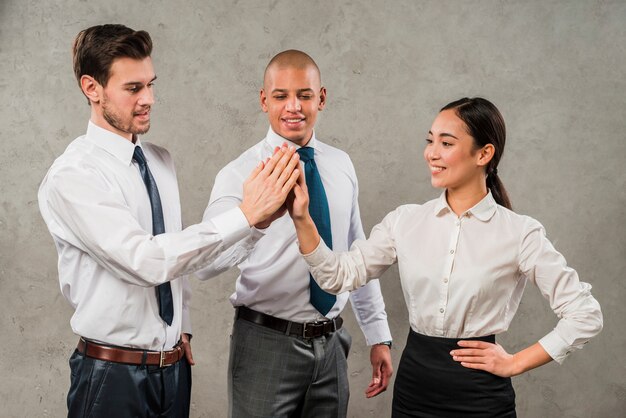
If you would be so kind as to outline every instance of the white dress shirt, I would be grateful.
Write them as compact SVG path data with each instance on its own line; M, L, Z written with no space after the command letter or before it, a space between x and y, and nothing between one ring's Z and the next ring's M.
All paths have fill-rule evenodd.
M601 330L603 321L599 304L590 293L591 286L580 281L576 272L567 266L564 258L550 243L541 224L528 216L519 215L497 204L490 193L476 205L458 218L448 205L444 193L439 198L420 205L405 205L388 214L372 231L369 239L355 242L349 252L333 253L321 242L317 249L305 256L312 273L322 288L336 293L363 286L370 277L378 277L391 265L397 262L411 327L414 331L424 335L451 338L467 338L501 333L507 330L517 310L527 281L536 285L560 320L554 329L539 341L548 354L560 364L573 348L579 348Z
M230 300L235 307L243 305L260 312L296 322L309 322L326 319L310 303L310 282L308 269L298 250L294 225L287 213L263 231L253 229L249 236L225 252L208 268L196 273L200 279L210 278L238 264L241 272ZM347 250L355 239L364 238L358 204L358 184L353 165L346 153L317 140L314 133L307 146L315 149L314 158L324 185L329 204L333 245L338 250ZM265 139L246 151L241 156L224 167L217 175L209 203L204 215L205 220L218 215L240 204L242 197L242 184L258 163L273 154L274 148L286 142L293 147L299 147L276 134L270 127ZM392 340L378 280L372 280L368 285L354 292L338 295L335 304L327 314L326 318L336 318L341 312L350 297L356 318L369 345Z
M191 332L188 303L190 296L186 275L210 262L227 246L248 235L250 228L244 214L237 208L206 222L181 230L181 214L178 186L172 159L165 149L137 140L137 144L89 122L86 135L76 138L53 164L40 186L38 198L41 212L57 247L59 279L62 293L75 310L71 320L72 331L83 337L108 344L152 350L170 349L176 344L182 332ZM135 145L141 146L158 187L162 205L166 233L153 237L150 199L138 167L132 160ZM170 327L160 318L154 286L171 280L174 309L174 318Z

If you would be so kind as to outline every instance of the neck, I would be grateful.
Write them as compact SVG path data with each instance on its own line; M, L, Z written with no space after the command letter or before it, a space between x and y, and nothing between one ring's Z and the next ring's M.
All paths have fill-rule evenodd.
M446 189L446 197L448 204L454 213L458 216L460 216L468 210L472 208L486 196L488 192L485 180L483 177L482 181L472 184L468 184L460 188L450 188Z

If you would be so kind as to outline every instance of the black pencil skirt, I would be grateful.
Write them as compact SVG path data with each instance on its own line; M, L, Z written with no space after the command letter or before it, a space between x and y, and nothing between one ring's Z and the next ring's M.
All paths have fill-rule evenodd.
M418 417L422 418L481 417L515 418L515 394L510 378L503 378L484 371L466 368L451 358L450 351L459 348L457 339L433 337L422 335L410 330L406 346L402 355L395 380L392 411L392 418ZM491 336L465 339L495 342L495 336Z

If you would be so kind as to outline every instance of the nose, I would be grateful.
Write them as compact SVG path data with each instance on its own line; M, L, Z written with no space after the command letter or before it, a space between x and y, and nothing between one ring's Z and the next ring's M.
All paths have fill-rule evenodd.
M151 86L146 88L142 89L142 92L140 96L138 104L142 106L152 106L154 103L154 93L152 88Z
M301 105L300 101L298 97L294 97L290 99L289 99L286 106L286 110L290 112L297 112L301 111Z
M426 149L426 156L428 161L430 161L435 160L439 158L439 147L435 144L430 144Z

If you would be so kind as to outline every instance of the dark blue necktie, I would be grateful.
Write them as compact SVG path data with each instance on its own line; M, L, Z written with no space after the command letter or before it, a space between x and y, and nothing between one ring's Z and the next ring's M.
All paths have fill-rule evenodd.
M331 223L328 202L322 181L314 159L314 149L310 147L303 147L297 150L304 165L306 184L308 189L309 199L309 211L312 218L322 239L329 248L332 249L332 240ZM337 297L322 290L310 275L310 302L321 314L326 315L334 305Z
M141 147L136 146L134 152L133 158L137 163L148 193L151 204L152 220L152 232L154 236L165 232L163 213L159 192L155 181L149 169ZM159 313L161 317L168 325L172 325L173 315L173 301L170 282L166 282L156 287L156 294L159 307Z

